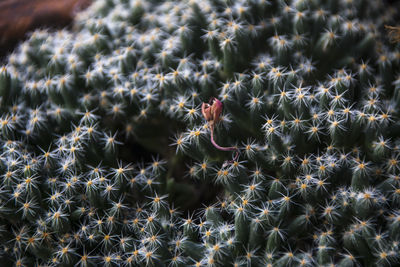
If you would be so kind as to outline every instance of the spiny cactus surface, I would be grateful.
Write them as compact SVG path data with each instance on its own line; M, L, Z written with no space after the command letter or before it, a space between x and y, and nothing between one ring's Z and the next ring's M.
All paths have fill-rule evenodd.
M226 0L178 1L98 0L85 13L80 13L72 29L52 33L45 30L36 31L8 57L0 72L0 143L0 257L2 266L345 266L400 266L400 55L399 44L391 43L384 26L395 23L400 14L382 1L338 0ZM193 212L190 204L207 194L212 194L211 203Z

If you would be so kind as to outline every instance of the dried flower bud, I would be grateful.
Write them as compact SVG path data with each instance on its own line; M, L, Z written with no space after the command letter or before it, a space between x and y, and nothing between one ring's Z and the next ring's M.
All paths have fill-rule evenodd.
M210 123L211 137L211 142L216 149L223 151L237 151L236 155L235 155L234 159L235 161L238 157L239 153L237 147L222 147L217 144L214 139L214 127L216 123L220 121L220 117L223 109L223 105L222 102L215 98L211 98L209 103L203 103L202 106L202 113L205 119Z
M202 106L202 113L205 119L212 124L215 124L220 121L220 117L223 109L223 105L222 102L215 98L211 98L210 100L210 104L207 103L203 103Z

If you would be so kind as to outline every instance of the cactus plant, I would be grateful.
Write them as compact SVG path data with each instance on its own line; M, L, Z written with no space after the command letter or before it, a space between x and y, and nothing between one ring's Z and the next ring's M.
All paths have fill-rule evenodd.
M399 106L400 102L400 44L391 42L383 27L398 20L399 12L380 1L258 0L156 1L96 0L88 10L79 14L72 28L53 32L37 30L9 56L0 71L1 146L0 163L0 213L1 257L3 266L394 266L400 265L400 134Z

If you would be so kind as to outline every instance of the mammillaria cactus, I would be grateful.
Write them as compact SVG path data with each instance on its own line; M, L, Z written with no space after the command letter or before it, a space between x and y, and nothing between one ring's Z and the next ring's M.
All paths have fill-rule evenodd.
M0 195L1 256L3 266L394 266L400 265L400 123L398 110L400 103L400 44L391 42L383 26L395 23L399 12L380 1L259 0L159 1L97 0L87 11L80 13L72 29L51 33L44 30L35 31L8 59L0 71L1 120ZM201 195L208 195L207 203L201 203Z

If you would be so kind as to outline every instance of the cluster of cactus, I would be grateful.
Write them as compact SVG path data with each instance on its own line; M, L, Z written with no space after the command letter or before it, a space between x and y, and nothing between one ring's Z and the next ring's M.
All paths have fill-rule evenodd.
M400 15L381 1L351 0L222 0L188 1L98 0L86 11L79 14L72 29L51 33L46 30L37 30L9 57L0 71L1 148L0 161L0 266L14 266L394 266L400 263L400 45L389 41L383 26L396 22ZM201 186L213 194L211 202L192 212L187 206ZM223 103L223 111L211 109L215 103Z

